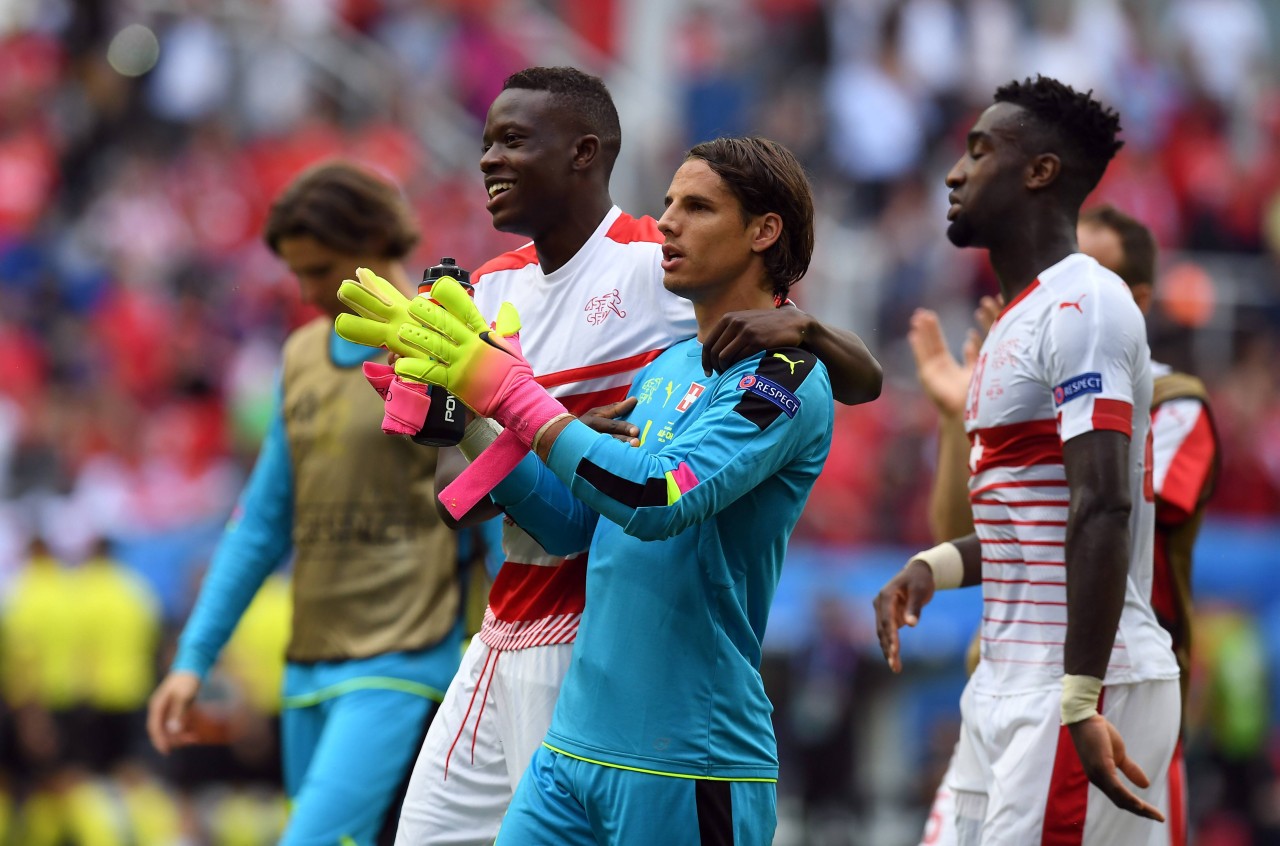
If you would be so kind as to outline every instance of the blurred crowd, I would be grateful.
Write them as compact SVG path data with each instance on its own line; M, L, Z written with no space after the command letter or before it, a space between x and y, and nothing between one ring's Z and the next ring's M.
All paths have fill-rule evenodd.
M307 317L290 277L259 240L269 200L302 167L339 154L373 165L405 188L425 231L413 268L452 254L466 268L520 242L491 231L477 167L482 116L506 74L531 64L573 61L626 91L649 76L625 41L644 15L664 15L661 62L671 116L635 167L648 194L616 198L634 213L659 211L664 181L689 144L722 133L761 133L790 145L813 176L821 219L816 264L794 293L801 305L858 330L886 367L885 395L870 406L838 409L835 443L796 540L838 549L868 544L916 545L928 540L926 509L936 418L918 389L904 340L907 316L920 304L937 310L958 347L978 296L996 289L981 253L955 251L944 239L945 173L962 149L964 131L1000 82L1040 71L1097 94L1120 111L1126 143L1096 194L1151 225L1163 252L1151 333L1154 357L1207 379L1226 456L1210 520L1275 521L1280 514L1280 379L1274 366L1280 320L1280 6L1260 0L704 0L688 3L597 0L0 0L0 580L5 730L0 735L0 843L204 843L269 843L283 813L273 780L273 698L286 593L271 594L241 666L225 668L225 709L210 718L238 740L160 763L146 748L136 720L264 432L283 336ZM1207 843L1231 846L1277 828L1280 800L1224 787L1241 806L1200 808ZM1267 720L1236 730L1223 783L1267 784L1280 743ZM856 659L836 640L783 672L802 690L813 679L850 678ZM846 749L847 686L832 681L840 707L821 711ZM89 820L107 817L130 831L113 840ZM857 794L854 778L819 783ZM626 137L640 134L621 101Z

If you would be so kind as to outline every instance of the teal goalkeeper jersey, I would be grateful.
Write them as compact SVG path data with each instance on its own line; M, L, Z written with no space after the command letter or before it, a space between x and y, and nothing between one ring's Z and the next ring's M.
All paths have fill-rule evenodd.
M527 458L494 492L510 516L554 555L589 548L585 612L546 743L553 750L596 763L676 776L729 779L776 779L778 764L768 701L760 675L761 644L789 537L829 450L834 407L828 374L812 352L793 348L767 351L708 378L701 368L702 345L691 339L669 349L639 374L629 393L640 401L628 419L642 430L642 445L637 449L574 421L558 438L545 465Z

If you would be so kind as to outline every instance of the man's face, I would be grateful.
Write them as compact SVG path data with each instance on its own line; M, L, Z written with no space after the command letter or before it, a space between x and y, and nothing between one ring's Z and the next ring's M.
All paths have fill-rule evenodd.
M663 255L664 286L670 291L695 302L707 299L735 284L747 273L757 255L753 250L749 221L744 222L740 203L719 175L700 159L689 159L676 172L666 196L666 208L657 226L665 237Z
M568 189L575 148L575 136L556 107L553 95L548 92L509 88L498 95L489 110L483 132L483 153L480 164L489 198L488 207L495 230L536 238L555 218L560 199Z
M278 243L279 255L299 282L302 301L333 317L349 311L337 297L337 290L345 279L354 279L356 267L367 267L385 277L387 261L374 256L357 256L335 251L308 235L281 238Z
M1025 112L1021 107L1008 103L996 103L984 111L968 134L966 150L946 177L946 185L950 188L947 237L957 247L984 247L990 245L990 235L996 228L1007 224L1010 215L1017 214L1022 192L1022 176L1028 158L1016 143L1020 118L1025 122Z

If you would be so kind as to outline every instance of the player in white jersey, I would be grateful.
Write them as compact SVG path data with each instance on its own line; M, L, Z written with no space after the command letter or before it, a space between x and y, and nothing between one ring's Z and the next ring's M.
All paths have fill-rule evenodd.
M651 217L634 218L620 211L611 201L607 182L621 142L618 116L602 81L571 68L532 68L509 77L487 115L481 164L495 229L530 236L533 242L484 264L472 277L480 313L496 316L500 302L511 301L523 317L522 347L540 382L574 414L622 401L635 374L668 346L696 334L692 305L665 290L662 283L662 237ZM420 752L401 813L397 844L491 844L519 779L546 733L568 663L584 602L586 554L552 557L510 522L504 521L504 563L493 586L481 633L473 640ZM806 346L827 364L836 399L849 404L875 399L880 389L880 369L855 334L827 327L790 305L770 312L732 312L707 336L703 367L720 369L742 356L775 346ZM668 383L650 386L654 396L675 408L693 387ZM462 447L473 456L493 434L481 425L472 425ZM498 513L487 499L463 519L464 524ZM664 438L664 431L641 433L619 422L612 431L625 436ZM441 489L460 468L443 464L436 480Z
M1156 511L1155 548L1151 603L1160 624L1170 633L1182 676L1182 707L1185 716L1192 625L1190 583L1192 548L1217 475L1219 448L1205 389L1198 379L1153 362L1152 439L1151 472ZM935 314L923 309L913 315L910 339L922 385L940 413L938 466L931 495L931 528L939 541L975 530L966 483L968 475L968 443L963 426L964 400L981 336L975 331L966 344L964 368L949 353ZM1080 250L1123 278L1141 312L1148 313L1156 274L1156 244L1150 230L1131 217L1108 205L1093 207L1082 213L1077 229ZM956 837L950 769L938 788L921 840L921 846L956 846ZM1180 743L1169 772L1168 844L1185 846L1187 838L1186 778ZM984 296L977 315L984 332L989 329L1002 303ZM974 642L969 672L976 668L978 640Z
M1116 114L1056 81L1042 77L1003 86L969 133L966 152L946 178L952 192L948 236L956 245L986 247L1008 304L982 346L966 403L964 424L972 442L970 497L977 532L918 554L882 591L876 602L878 632L887 661L899 671L898 629L914 624L935 589L983 582L982 659L962 698L964 733L950 782L956 797L959 844L1161 843L1166 835L1158 824L1168 803L1165 776L1174 752L1180 715L1176 662L1150 605L1153 508L1147 465L1151 376L1143 319L1121 279L1075 250L1079 207L1118 148ZM1121 773L1142 791L1142 799L1119 778Z

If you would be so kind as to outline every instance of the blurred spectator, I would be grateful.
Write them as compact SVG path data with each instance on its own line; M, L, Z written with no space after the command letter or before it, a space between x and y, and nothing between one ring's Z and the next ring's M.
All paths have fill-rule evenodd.
M1151 340L1156 357L1199 373L1210 387L1225 445L1221 485L1207 519L1280 527L1280 386L1274 368L1280 309L1280 8L1263 0L904 0L706 0L693 4L568 0L358 0L164 4L19 0L0 4L0 480L0 658L5 708L0 818L25 826L16 843L79 838L57 822L106 806L119 818L133 795L161 821L176 813L184 843L271 843L280 831L281 803L270 772L245 759L204 757L179 774L183 793L122 771L114 782L61 770L66 734L89 695L76 681L76 585L100 569L115 600L134 595L130 570L161 600L162 625L189 611L185 587L196 580L266 429L282 338L313 315L258 237L270 199L303 167L341 154L374 167L401 185L425 225L424 242L406 264L417 271L450 254L466 267L519 244L492 231L478 172L479 122L505 74L527 64L575 62L633 86L646 70L617 64L639 15L667 36L649 60L680 69L660 94L681 106L654 137L697 138L723 131L762 132L800 151L819 195L820 252L799 294L830 320L857 328L889 370L882 399L838 416L833 451L798 532L856 573L862 559L854 545L923 543L932 431L906 364L904 315L928 304L957 338L978 296L992 284L983 260L959 261L943 243L944 173L962 149L964 131L998 84L1030 72L1057 73L1119 107L1126 144L1090 203L1112 202L1151 224L1166 260L1164 275L1200 267L1214 305L1159 301ZM277 651L278 603L247 623L242 663L217 681L248 744L275 748L268 695L279 667L252 654ZM1269 835L1257 802L1201 809L1201 844L1240 843ZM126 77L108 62L108 45L127 23L156 34L159 56L150 72ZM170 646L145 647L156 623L139 605L139 618L97 644L122 657L130 640L154 660ZM1221 732L1205 739L1204 773L1224 778L1230 769ZM110 689L129 690L145 669L139 658L114 660ZM104 537L120 563L78 565ZM639 179L635 207L658 209L661 191ZM1280 626L1258 635L1276 667ZM637 172L669 172L669 162L642 161ZM627 154L655 158L672 153L660 145ZM1278 743L1271 723L1257 744Z

